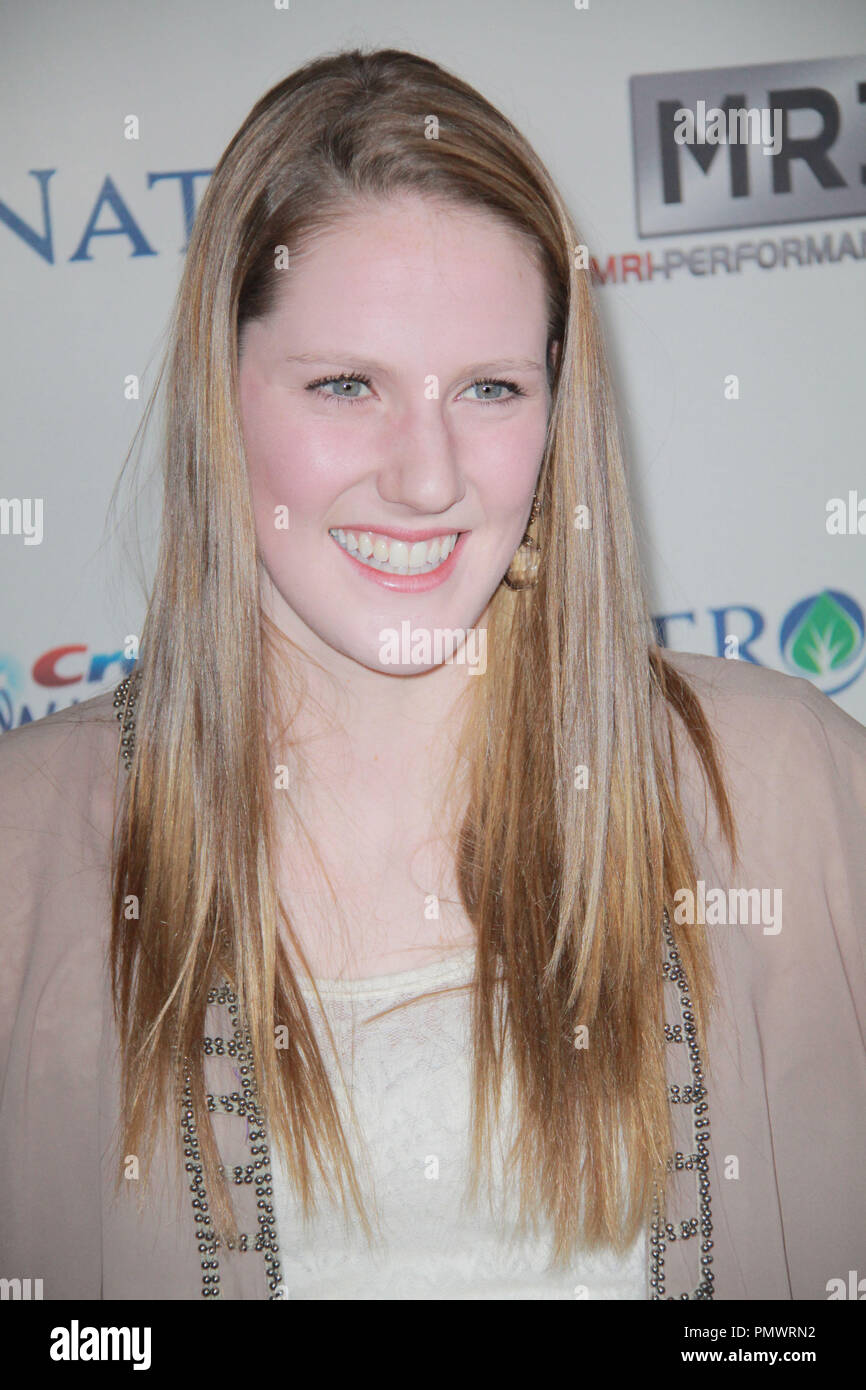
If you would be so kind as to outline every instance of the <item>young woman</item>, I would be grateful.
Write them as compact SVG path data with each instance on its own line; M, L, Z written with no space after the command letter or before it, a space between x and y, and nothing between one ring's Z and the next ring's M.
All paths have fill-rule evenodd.
M661 654L647 615L604 352L577 231L548 173L522 136L481 95L436 65L408 53L348 51L306 65L260 99L221 158L196 218L167 356L163 539L136 670L119 688L0 740L3 907L0 1275L42 1277L45 1298L826 1298L866 1257L863 922L866 899L866 731L810 685L742 662Z

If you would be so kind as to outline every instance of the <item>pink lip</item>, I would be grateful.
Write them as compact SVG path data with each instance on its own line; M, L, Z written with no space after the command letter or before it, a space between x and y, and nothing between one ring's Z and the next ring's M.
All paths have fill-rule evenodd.
M436 528L413 530L390 525L384 528L368 524L361 525L349 524L344 524L339 527L330 528L355 533L368 532L408 542L413 542L429 540L434 538L459 533L459 528L451 527L450 529Z
M431 590L447 580L453 571L467 533L461 533L448 559L436 569L417 576L390 574L375 569L358 560L335 541L337 548L355 569L368 579L389 590L398 592L421 593ZM424 534L418 534L414 539L424 539L429 538ZM430 536L452 533L431 532ZM355 531L355 527L342 528ZM402 535L396 539L405 539Z

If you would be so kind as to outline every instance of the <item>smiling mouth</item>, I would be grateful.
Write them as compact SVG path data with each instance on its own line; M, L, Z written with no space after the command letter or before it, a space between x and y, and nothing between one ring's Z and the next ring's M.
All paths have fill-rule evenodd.
M328 532L339 546L359 562L384 573L399 575L420 575L434 571L447 560L462 533L457 532L435 537L428 541L407 542L370 531L354 532L337 528Z

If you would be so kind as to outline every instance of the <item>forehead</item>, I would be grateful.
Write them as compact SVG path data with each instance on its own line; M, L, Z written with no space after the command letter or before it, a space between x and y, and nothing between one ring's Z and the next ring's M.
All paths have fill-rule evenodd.
M372 323L378 318L390 321L422 317L441 321L449 315L456 321L484 318L492 327L512 321L524 330L545 314L546 289L534 241L486 208L450 204L417 195L404 195L384 200L353 200L333 224L306 237L292 255L272 318L285 324L298 317Z

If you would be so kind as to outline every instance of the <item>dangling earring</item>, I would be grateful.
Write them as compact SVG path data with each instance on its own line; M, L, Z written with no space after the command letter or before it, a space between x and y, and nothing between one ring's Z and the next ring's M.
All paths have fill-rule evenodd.
M537 583L541 554L541 550L537 542L529 537L529 530L537 517L539 509L537 494L534 493L532 506L523 539L504 577L504 583L514 591L532 587Z

